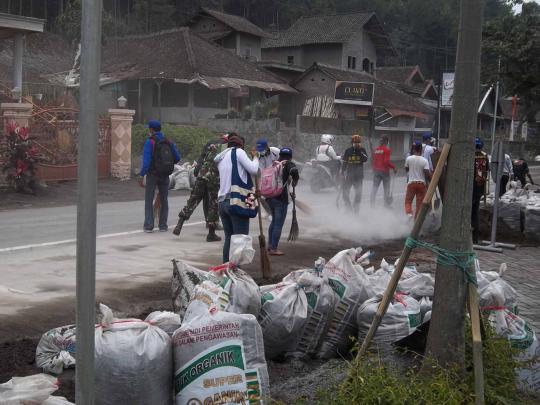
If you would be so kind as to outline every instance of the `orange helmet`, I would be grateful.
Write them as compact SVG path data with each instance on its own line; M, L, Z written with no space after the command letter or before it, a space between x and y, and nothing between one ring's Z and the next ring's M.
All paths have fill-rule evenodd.
M356 134L354 135L352 135L351 140L352 143L361 143L362 141L362 137L360 135Z

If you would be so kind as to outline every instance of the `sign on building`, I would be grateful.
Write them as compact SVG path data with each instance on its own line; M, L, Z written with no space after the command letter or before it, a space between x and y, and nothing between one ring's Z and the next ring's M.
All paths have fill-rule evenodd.
M370 106L373 106L374 90L374 83L356 82L350 82L336 81L335 95L334 102L338 104L346 104Z
M442 83L441 100L441 107L450 107L452 106L454 87L454 81L455 73L443 73Z

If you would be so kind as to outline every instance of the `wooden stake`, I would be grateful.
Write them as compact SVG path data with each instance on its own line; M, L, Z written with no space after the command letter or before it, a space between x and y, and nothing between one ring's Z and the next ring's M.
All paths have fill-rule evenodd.
M413 249L405 246L380 303L372 323L359 351L357 357L357 361L365 354L379 326L397 287L400 277ZM428 212L431 207L431 201L433 197L451 148L450 144L445 144L443 148L434 173L429 185L426 195L422 203L421 209L416 218L410 237L416 239L420 233L424 221Z
M482 351L482 341L480 317L478 302L478 294L476 286L470 283L468 285L468 293L469 309L471 321L473 358L474 368L475 394L475 405L484 405L484 377Z

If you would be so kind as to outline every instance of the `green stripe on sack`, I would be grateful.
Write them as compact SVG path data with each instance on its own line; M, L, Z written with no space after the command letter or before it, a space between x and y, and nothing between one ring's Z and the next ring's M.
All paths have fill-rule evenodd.
M182 369L175 377L175 392L177 394L199 377L208 372L214 369L222 367L235 367L242 370L244 369L244 362L242 356L242 350L240 345L231 345L220 348L205 355L197 359L187 366Z

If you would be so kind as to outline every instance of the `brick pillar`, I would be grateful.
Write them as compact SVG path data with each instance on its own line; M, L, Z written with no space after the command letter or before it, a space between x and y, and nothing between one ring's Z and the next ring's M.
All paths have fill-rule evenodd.
M136 110L122 109L108 109L111 122L111 176L119 179L126 180L130 178L131 172L131 136L133 116Z
M9 122L13 121L17 122L21 126L29 126L29 122L32 114L33 105L29 103L1 103L0 108L2 111L2 118L4 122L4 126Z

